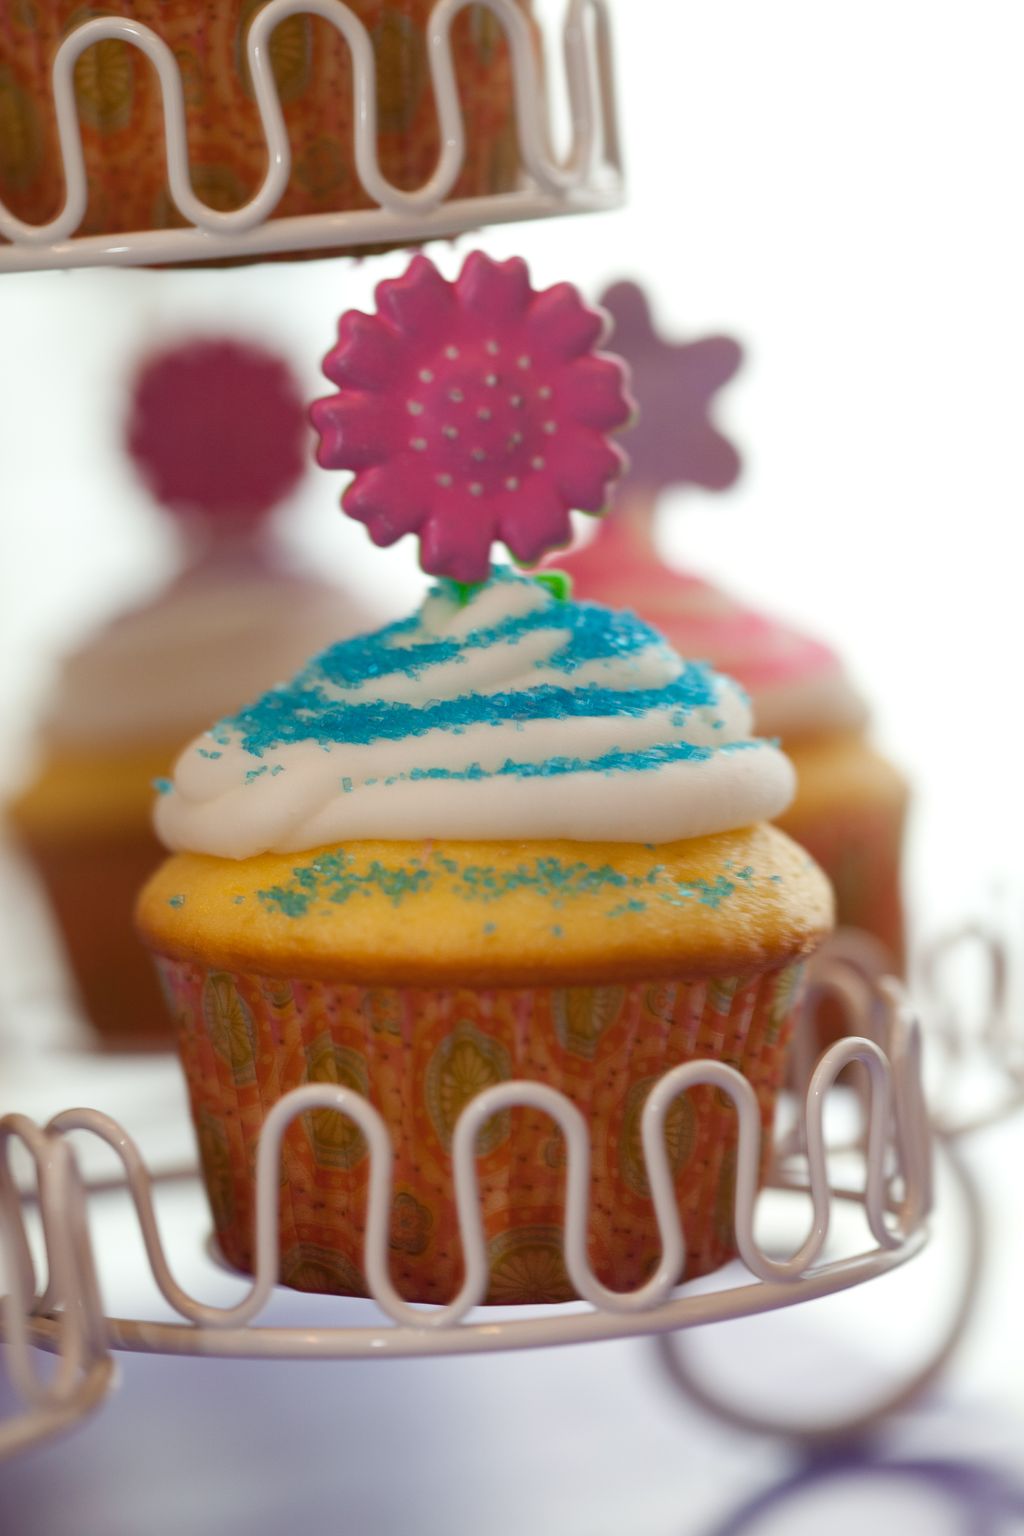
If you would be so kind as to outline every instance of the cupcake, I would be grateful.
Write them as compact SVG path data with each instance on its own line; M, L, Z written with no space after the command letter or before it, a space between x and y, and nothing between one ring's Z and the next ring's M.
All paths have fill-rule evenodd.
M291 566L267 531L266 518L303 472L307 429L303 407L289 371L279 357L236 341L210 338L177 346L147 361L136 382L128 434L131 453L159 503L174 513L185 552L184 566L169 584L145 602L114 618L63 661L35 748L39 767L8 811L14 833L46 891L85 1014L108 1045L167 1044L170 1031L152 970L134 935L132 912L138 887L163 857L151 825L152 783L166 775L181 747L217 714L243 703L271 679L288 676L312 650L367 621L367 612L339 588Z
M391 1279L407 1299L447 1301L463 1272L452 1188L451 1138L461 1109L489 1084L525 1078L562 1091L586 1117L592 1148L589 1254L598 1278L619 1290L641 1285L658 1260L659 1240L640 1142L640 1114L653 1082L678 1063L708 1056L735 1065L748 1077L761 1107L765 1152L804 960L831 926L831 893L810 858L767 821L788 803L793 773L777 747L751 737L748 704L735 684L678 655L637 617L571 599L557 579L489 566L489 539L539 552L567 534L570 505L603 500L618 462L604 438L630 411L618 365L593 351L603 325L567 285L534 294L522 264L475 256L451 285L420 257L403 278L378 288L378 316L345 316L325 369L341 390L316 408L322 462L358 471L344 498L382 543L417 530L427 562L449 568L412 617L325 650L293 678L217 724L183 753L156 807L157 832L174 852L143 889L136 917L174 1015L218 1243L229 1262L246 1271L253 1263L253 1158L266 1113L289 1089L308 1082L344 1083L367 1097L385 1119L395 1151L390 1233ZM563 1301L573 1294L561 1255L565 1148L555 1125L535 1110L511 1109L483 1126L477 1148L491 1302ZM298 1288L361 1295L369 1152L359 1131L332 1111L298 1117L285 1135L281 1171L280 1278ZM665 1136L687 1242L687 1274L707 1273L734 1253L735 1112L716 1090L701 1086L674 1104Z
M630 466L617 491L615 509L591 542L559 562L571 573L578 596L630 608L653 625L684 655L704 658L740 682L750 695L758 732L779 738L797 773L797 794L777 823L813 854L834 885L837 923L872 934L882 945L892 967L903 969L905 941L901 889L901 852L908 793L902 774L870 744L868 710L833 649L750 607L696 575L666 564L655 548L656 499L665 486L695 484L710 490L724 490L738 475L739 459L709 418L709 401L740 365L740 349L726 337L711 337L688 343L666 343L655 333L642 291L632 283L618 283L601 300L613 317L615 344L627 359L642 414L630 441Z
M205 7L196 0L111 0L102 11L152 28L174 56L182 79L191 184L198 200L220 213L236 209L254 198L267 173L267 142L248 65L246 33L261 6L258 0L221 0ZM156 71L140 50L119 39L106 39L85 50L75 68L74 84L89 193L79 236L169 228L185 222L171 197L167 180L162 95ZM291 171L272 219L375 208L377 204L357 174L354 149L355 109L351 52L338 31L321 17L298 13L281 21L270 36L268 50L291 150ZM23 221L40 224L56 216L64 199L64 178L53 103L52 66L61 41L91 13L71 0L36 0L5 8L0 23L0 201ZM421 187L435 171L441 147L428 54L428 20L436 0L347 0L347 8L366 31L376 65L377 153L382 177L404 191ZM465 199L513 188L519 171L508 43L498 18L480 6L456 17L451 33L452 55L466 142L464 162L450 196Z

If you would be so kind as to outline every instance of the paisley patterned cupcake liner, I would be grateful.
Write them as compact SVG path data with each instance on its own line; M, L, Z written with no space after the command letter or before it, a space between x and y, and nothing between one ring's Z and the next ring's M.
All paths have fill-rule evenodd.
M216 5L160 0L107 0L103 14L129 17L152 28L173 51L182 75L193 189L202 200L220 211L235 209L254 195L266 171L266 144L245 57L244 34L263 0L219 0ZM115 38L87 49L75 69L75 87L89 186L89 203L79 235L171 227L183 223L167 188L161 92L155 71L140 51ZM356 175L353 148L353 100L350 57L344 41L326 21L302 14L283 20L271 37L270 53L292 149L292 175L274 217L375 207ZM94 12L78 0L15 0L0 10L0 199L17 217L38 224L55 216L65 194L51 84L51 63L64 36ZM403 189L416 188L428 179L440 154L439 132L429 75L425 26L435 0L347 0L370 34L376 57L380 164L384 176ZM519 170L508 47L495 16L475 7L456 19L451 40L468 148L452 197L481 195L514 188Z
M588 1121L592 1145L590 1260L602 1283L621 1290L642 1285L658 1262L660 1244L640 1145L640 1112L654 1082L677 1063L708 1057L734 1065L749 1079L761 1106L765 1155L799 989L800 965L789 964L749 977L528 989L394 988L292 980L206 969L200 964L157 957L161 978L176 1024L217 1241L233 1266L252 1270L254 1163L260 1129L271 1106L288 1090L311 1081L345 1084L370 1099L389 1125L395 1153L390 1239L391 1274L397 1289L409 1300L445 1303L461 1284L462 1260L454 1202L451 1142L457 1116L477 1092L515 1077L545 1083L570 1097ZM565 1301L574 1297L561 1252L565 1147L557 1126L538 1110L517 1108L494 1115L477 1140L480 1193L490 1260L489 1301L506 1304ZM322 1109L295 1119L283 1140L280 1194L280 1276L295 1289L367 1295L362 1266L369 1156L362 1134L339 1113ZM686 1237L688 1278L716 1269L736 1253L732 1220L737 1130L732 1103L714 1087L698 1087L676 1101L667 1118L666 1141Z

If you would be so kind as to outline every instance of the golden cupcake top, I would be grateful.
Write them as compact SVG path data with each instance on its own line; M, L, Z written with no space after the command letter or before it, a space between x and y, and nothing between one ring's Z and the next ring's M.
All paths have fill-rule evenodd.
M137 918L144 938L158 953L228 970L394 984L524 985L643 977L727 974L765 969L809 952L832 924L832 900L827 881L808 856L775 827L759 826L662 845L568 841L356 841L296 855L265 854L240 862L187 853L170 858L152 878L141 896Z

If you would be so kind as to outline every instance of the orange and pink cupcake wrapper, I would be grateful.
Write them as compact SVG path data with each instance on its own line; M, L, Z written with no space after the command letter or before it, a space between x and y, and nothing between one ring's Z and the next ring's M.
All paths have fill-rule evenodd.
M261 0L175 0L107 0L102 13L130 18L153 29L174 53L183 81L192 185L198 197L219 211L239 207L255 194L265 175L267 147L247 63L244 37ZM141 51L116 38L98 42L83 54L75 70L76 95L90 196L80 235L167 227L183 222L167 191L162 100L156 72ZM320 18L298 14L279 23L268 45L292 151L292 174L275 217L376 206L356 175L354 160L352 67L348 48L334 28ZM79 0L14 0L0 10L0 199L19 218L39 224L57 215L64 197L63 171L57 138L51 72L56 51L67 32L94 13ZM434 171L441 143L429 74L427 22L435 0L347 0L369 32L377 64L378 146L383 175L404 189L421 186ZM465 163L451 196L472 196L513 188L519 169L508 50L500 24L489 12L474 10L457 18L451 38L467 144Z
M705 1057L736 1066L752 1084L761 1109L765 1156L799 989L800 965L791 963L747 978L523 989L401 988L290 980L224 971L160 957L158 969L174 1016L218 1243L230 1264L251 1271L254 1248L254 1162L261 1128L268 1111L286 1092L307 1082L342 1083L370 1099L390 1129L395 1154L389 1247L393 1283L410 1300L446 1303L462 1282L462 1257L454 1200L451 1144L458 1113L480 1090L512 1078L544 1083L568 1096L588 1121L592 1150L589 1254L601 1282L621 1291L642 1285L658 1262L660 1243L641 1150L640 1115L649 1090L662 1074L681 1063ZM490 1263L489 1302L552 1302L573 1298L562 1255L565 1146L556 1125L539 1110L516 1108L495 1115L482 1129L477 1146L481 1207ZM296 1117L284 1138L280 1189L280 1278L298 1289L366 1295L363 1258L369 1154L361 1132L337 1111L319 1110ZM666 1142L686 1238L688 1277L712 1271L736 1253L732 1221L737 1133L735 1110L721 1091L702 1085L677 1099L667 1118Z

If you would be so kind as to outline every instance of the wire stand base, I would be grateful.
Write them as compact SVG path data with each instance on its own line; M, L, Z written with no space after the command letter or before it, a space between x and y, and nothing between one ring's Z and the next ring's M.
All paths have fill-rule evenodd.
M652 1277L634 1291L613 1292L595 1276L586 1250L591 1149L586 1121L567 1097L538 1082L516 1081L488 1087L462 1109L453 1140L455 1196L466 1277L457 1295L444 1307L415 1307L399 1296L389 1276L387 1239L392 1177L392 1150L385 1123L367 1099L344 1087L313 1083L287 1093L270 1111L261 1134L256 1170L256 1260L251 1288L238 1304L225 1308L206 1305L184 1291L174 1278L160 1239L148 1173L133 1141L115 1122L93 1110L67 1110L42 1127L16 1114L0 1121L0 1234L10 1290L3 1303L3 1328L14 1386L27 1412L0 1428L0 1452L18 1449L90 1412L112 1384L111 1350L227 1357L310 1359L408 1358L511 1350L666 1333L785 1307L848 1288L902 1265L925 1245L931 1197L930 1138L920 1083L918 1028L900 988L890 982L870 1000L876 1039L847 1037L825 1052L796 1097L801 1111L768 1184L810 1207L806 1236L789 1258L772 1257L754 1235L762 1122L754 1090L736 1069L715 1061L693 1061L665 1073L647 1097L640 1123L644 1162L661 1239L661 1259ZM381 1323L357 1328L279 1328L256 1324L278 1281L277 1187L282 1135L293 1117L318 1108L330 1108L352 1119L369 1143L370 1162L364 1269ZM476 1319L489 1277L475 1160L477 1137L492 1115L522 1104L548 1114L562 1132L567 1150L564 1243L565 1267L585 1309L558 1308L543 1316ZM723 1289L680 1291L686 1249L665 1142L665 1119L679 1094L708 1083L730 1098L739 1123L733 1230L750 1283ZM68 1135L88 1130L119 1156L154 1280L179 1323L107 1316L101 1303L88 1220L88 1197ZM865 1112L856 1187L829 1187L824 1113L835 1080L855 1067L862 1074ZM10 1147L19 1141L35 1165L49 1276L40 1289L29 1245L25 1207L10 1170ZM873 1245L864 1251L823 1259L833 1208L838 1199L861 1206ZM45 1382L34 1368L33 1347L58 1355L57 1371Z

